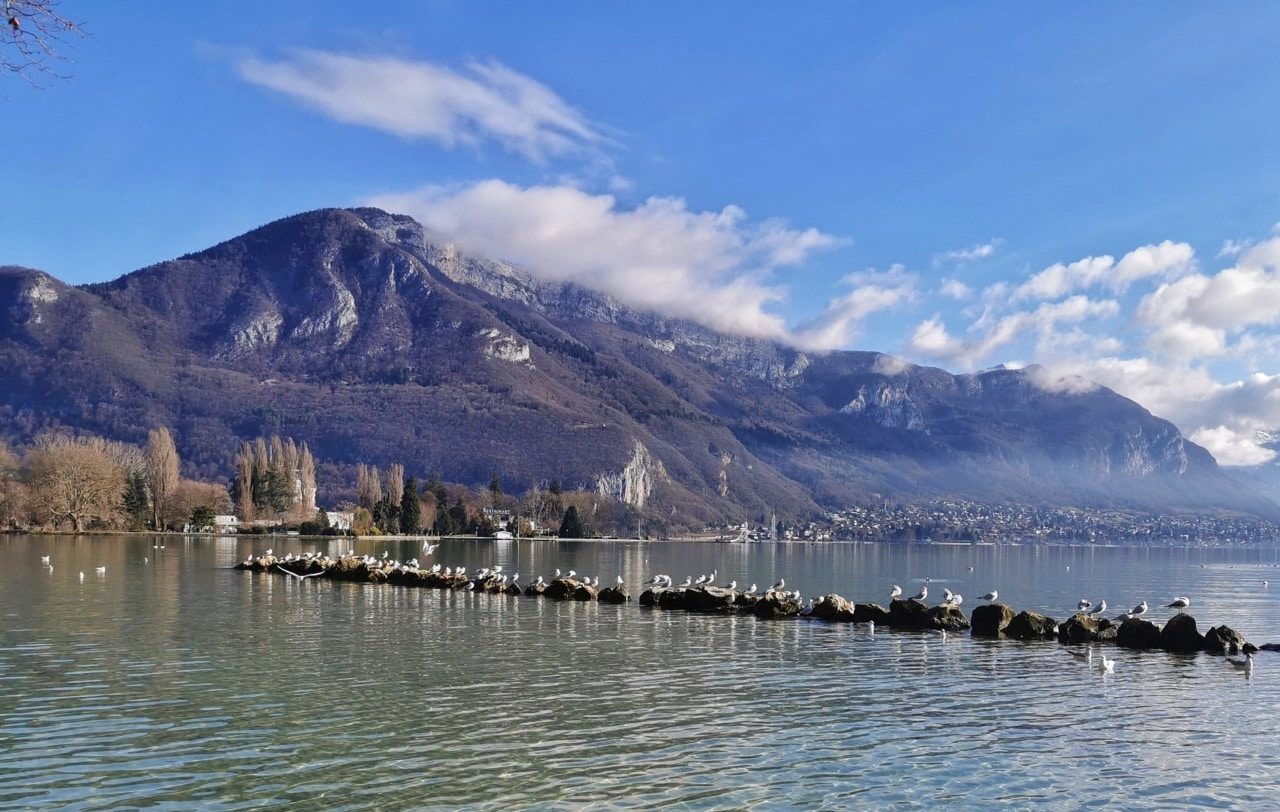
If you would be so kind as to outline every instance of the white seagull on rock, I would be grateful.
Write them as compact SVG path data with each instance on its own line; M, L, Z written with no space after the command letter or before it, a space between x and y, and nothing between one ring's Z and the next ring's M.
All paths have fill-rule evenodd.
M1192 604L1188 596L1178 596L1169 604L1168 604L1166 608L1174 608L1180 614Z
M900 586L895 584L892 588L889 594L891 600L900 598L902 594L902 590Z
M998 591L993 589L989 592L981 597L980 599L988 602L993 603L998 600L999 595Z

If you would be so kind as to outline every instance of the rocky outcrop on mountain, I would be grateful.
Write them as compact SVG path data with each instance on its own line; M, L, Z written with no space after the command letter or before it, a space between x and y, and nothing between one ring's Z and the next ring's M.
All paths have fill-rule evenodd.
M404 217L372 209L315 211L280 220L205 250L94 285L73 288L30 268L0 268L0 434L22 444L46 427L60 425L136 442L159 422L175 428L184 459L203 477L227 476L239 437L281 432L305 440L329 468L322 477L334 497L352 482L354 464L402 461L453 480L485 483L496 470L511 492L556 478L571 487L589 487L674 526L808 514L874 499L951 497L1159 509L1222 509L1274 515L1278 508L1223 474L1206 451L1182 438L1175 427L1109 390L1050 391L1031 370L1001 369L959 376L866 352L809 353L771 341L727 334L633 308L580 285L547 281L509 263L473 256Z

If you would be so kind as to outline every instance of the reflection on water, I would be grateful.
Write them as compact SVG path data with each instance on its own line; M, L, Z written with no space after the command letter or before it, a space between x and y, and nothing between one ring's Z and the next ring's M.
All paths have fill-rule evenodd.
M250 551L356 550L408 558L420 553L416 544L169 539L161 551L150 538L5 538L0 590L0 808L112 809L145 805L243 810L274 801L303 809L546 806L823 806L1046 805L1064 808L1119 803L1133 809L1272 805L1280 784L1280 739L1272 731L1280 656L1263 653L1250 680L1218 658L1115 651L1115 674L1100 675L1052 643L1019 644L808 622L698 616L649 609L287 579L227 570ZM1226 622L1257 642L1280 640L1280 553L1242 550L448 541L434 559L473 568L499 563L529 580L558 566L609 580L623 574L634 594L652 571L682 578L718 568L721 580L766 585L780 575L808 595L834 590L854 599L884 601L890 586L931 582L966 594L966 609L992 587L1011 605L1065 617L1082 596L1120 606L1189 594L1201 626Z

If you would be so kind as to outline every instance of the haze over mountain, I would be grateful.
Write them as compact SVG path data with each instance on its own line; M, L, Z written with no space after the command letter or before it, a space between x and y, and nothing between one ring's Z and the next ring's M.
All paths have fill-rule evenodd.
M507 263L463 254L408 218L374 209L328 209L282 219L204 251L148 267L107 283L72 288L37 269L0 268L0 433L21 444L48 427L66 426L136 443L154 424L172 425L184 458L203 475L228 475L239 438L277 432L307 441L321 462L321 501L347 490L356 464L403 461L415 472L440 471L450 480L479 483L500 472L511 492L557 477L569 486L596 487L677 525L805 513L883 499L957 498L1159 510L1224 509L1274 516L1277 506L1222 471L1207 451L1182 437L1175 426L1107 388L1054 392L1037 385L1036 368L956 375L871 352L809 353L768 340L740 337L640 311L575 284L540 281Z

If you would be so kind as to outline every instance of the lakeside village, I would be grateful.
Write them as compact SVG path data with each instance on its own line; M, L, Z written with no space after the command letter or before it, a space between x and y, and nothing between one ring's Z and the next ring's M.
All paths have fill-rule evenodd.
M555 481L529 489L518 498L505 492L497 474L484 489L447 482L436 472L420 480L395 463L385 471L359 464L354 499L322 510L317 505L317 464L306 444L276 436L243 443L235 456L235 475L230 485L185 479L171 431L164 428L151 431L143 448L93 437L51 433L38 436L20 457L0 444L0 531L161 531L191 533L374 536L440 536L602 538L631 537L635 528L649 529L649 537L737 542L853 542L1243 546L1276 543L1280 526L1256 517L1221 514L1159 515L1112 508L1054 508L948 500L856 506L796 521L764 516L687 535L673 533L612 496L590 489L564 489Z

